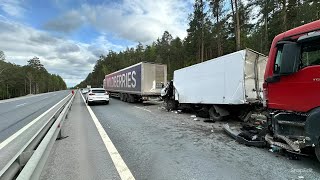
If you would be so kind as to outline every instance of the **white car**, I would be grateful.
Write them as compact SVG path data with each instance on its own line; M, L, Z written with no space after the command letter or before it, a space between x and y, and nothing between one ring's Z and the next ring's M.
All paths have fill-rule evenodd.
M88 93L86 93L86 102L89 106L90 105L96 102L104 102L105 104L109 104L109 94L105 89L101 88L90 88Z
M85 94L89 92L89 89L85 88L81 90L82 94Z

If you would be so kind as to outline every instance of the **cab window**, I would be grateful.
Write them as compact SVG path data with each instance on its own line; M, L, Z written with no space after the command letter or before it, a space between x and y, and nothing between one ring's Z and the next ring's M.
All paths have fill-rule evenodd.
M320 45L318 44L306 44L308 45L304 45L302 49L302 54L301 63L300 67L303 68L309 66L320 65Z
M280 67L282 60L282 54L283 46L280 47L279 46L277 52L276 57L276 61L274 67L274 73L277 74L280 72Z

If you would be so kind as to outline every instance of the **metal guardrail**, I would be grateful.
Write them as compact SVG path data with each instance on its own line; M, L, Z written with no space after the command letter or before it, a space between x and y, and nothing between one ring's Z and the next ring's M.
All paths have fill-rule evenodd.
M49 121L30 139L2 170L0 170L0 180L7 180L16 179L20 180L33 179L39 179L43 168L52 148L57 137L61 136L61 128L64 121L67 117L69 111L70 111L72 104L75 95L72 95L70 99L65 102L51 117Z

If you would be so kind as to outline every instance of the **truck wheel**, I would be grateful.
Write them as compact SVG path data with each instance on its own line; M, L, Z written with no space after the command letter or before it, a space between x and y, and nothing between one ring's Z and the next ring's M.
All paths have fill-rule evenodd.
M214 107L213 105L209 110L209 113L210 119L214 121L215 123L215 121L219 121L223 120L223 116L222 116L218 113Z
M126 102L127 102L128 98L127 94L123 94L123 101Z
M318 160L320 163L320 144L316 146L315 149L315 153Z
M130 94L129 93L127 98L129 103L134 103L135 100L133 95Z
M178 103L174 100L172 99L170 99L166 101L166 108L165 106L166 110L169 110L167 111L172 110L173 110L177 108Z

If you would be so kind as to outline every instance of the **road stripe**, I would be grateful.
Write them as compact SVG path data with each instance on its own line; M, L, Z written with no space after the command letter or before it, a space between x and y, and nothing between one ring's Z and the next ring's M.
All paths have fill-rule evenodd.
M2 142L0 144L0 151L3 148L12 141L16 138L26 130L38 121L49 112L53 109L59 104L71 95L70 93L69 95L64 98L52 107L39 116L35 119L22 128L18 131Z
M109 154L117 170L119 175L122 180L135 180L135 179L130 170L127 166L119 153L109 137L97 118L94 113L90 107L86 105L87 109L88 109L89 113L90 114L95 125L106 147ZM85 101L84 97L81 95L84 102L86 104Z
M23 103L21 104L15 106L18 107L26 105L28 103Z
M153 112L149 110L141 107L135 106L134 107L151 113Z

